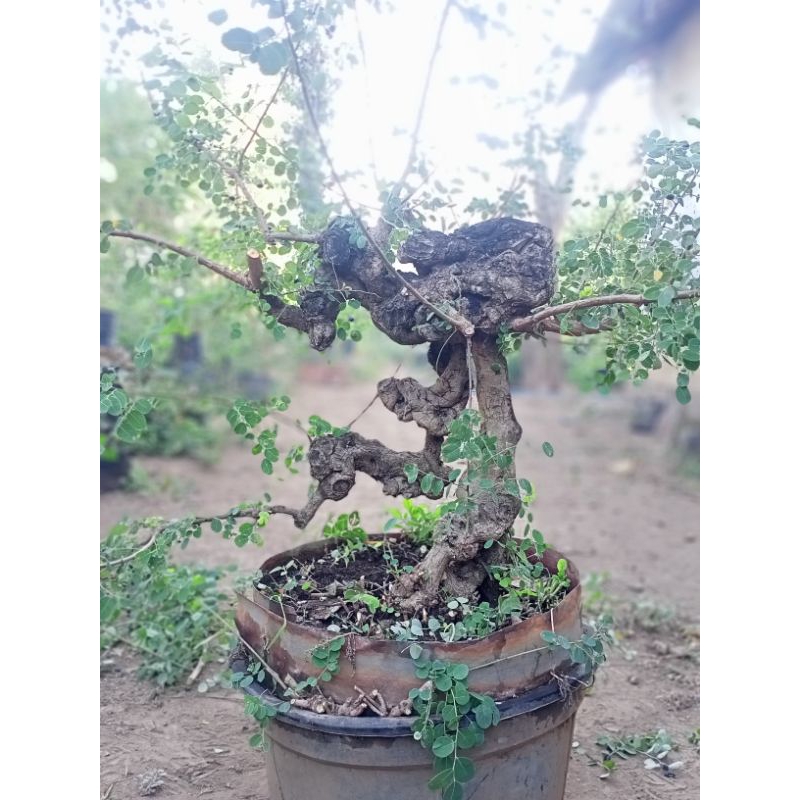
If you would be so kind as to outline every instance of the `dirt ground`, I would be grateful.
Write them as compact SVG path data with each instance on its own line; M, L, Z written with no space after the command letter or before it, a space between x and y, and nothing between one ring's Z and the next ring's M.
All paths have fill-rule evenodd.
M697 416L696 402L688 410L677 405L670 387L654 385L602 395L583 395L568 387L555 394L519 391L514 403L524 434L518 450L518 475L529 478L537 488L536 523L547 540L576 562L589 589L603 575L602 595L588 597L593 607L608 606L617 621L620 639L578 712L566 799L616 798L640 800L699 797L699 751L687 738L699 725L699 489L695 463L678 456L688 416ZM152 790L153 796L218 800L269 799L261 754L250 749L247 741L252 730L236 693L217 689L203 695L185 686L160 692L135 677L135 660L122 650L113 652L101 676L101 796L107 800L140 798L151 777L164 782ZM122 517L220 513L239 501L258 498L267 488L278 502L301 503L307 486L303 475L281 481L262 475L257 460L245 447L232 444L211 468L186 459L140 459L138 468L148 475L143 492L112 492L101 497L101 530L105 532ZM251 573L265 557L302 541L317 538L327 513L360 509L367 529L380 530L391 502L367 476L362 476L346 502L326 505L306 532L298 532L287 518L274 518L267 529L265 550L241 549L209 533L178 555L181 561L207 565L233 564ZM603 780L597 736L648 733L662 728L675 740L674 760L682 762L672 778L645 768L643 756L623 761ZM294 388L293 416L304 419L314 412L341 426L351 421L375 393L372 385L338 386L328 384ZM397 421L376 402L358 421L354 429L405 450L421 445L421 432ZM643 397L662 397L668 405L653 435L631 432L633 410ZM540 445L551 441L556 455L548 459ZM296 432L288 430L281 440L290 443Z

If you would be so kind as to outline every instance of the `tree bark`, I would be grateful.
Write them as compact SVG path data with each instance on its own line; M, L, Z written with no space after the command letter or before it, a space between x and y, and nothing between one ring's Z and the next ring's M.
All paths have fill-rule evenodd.
M477 333L471 346L475 378L475 390L482 421L482 432L496 438L496 449L498 453L511 451L510 465L502 467L496 464L490 467L487 476L493 483L493 489L477 489L469 492L470 507L465 515L449 513L438 523L430 551L413 572L402 576L395 585L393 593L401 609L410 614L432 603L441 589L447 595L469 597L487 577L484 543L491 539L499 540L509 535L521 506L520 498L506 488L505 481L515 481L514 451L521 436L521 428L514 415L506 360L499 348L495 337Z

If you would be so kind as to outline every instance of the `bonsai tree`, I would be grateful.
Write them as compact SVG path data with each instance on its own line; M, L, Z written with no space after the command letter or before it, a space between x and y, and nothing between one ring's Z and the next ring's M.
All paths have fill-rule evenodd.
M427 616L430 609L459 598L483 598L500 625L555 604L565 591L564 572L549 574L551 594L521 591L533 574L518 574L528 549L544 547L540 534L527 526L525 540L514 539L515 520L526 517L534 494L530 480L517 474L515 452L523 433L514 412L506 358L521 345L541 346L548 336L603 337L607 364L600 381L605 388L628 378L638 383L666 363L676 368L676 400L690 402L689 375L699 367L699 219L694 210L698 195L699 145L650 133L641 146L643 173L633 188L598 199L599 224L576 229L557 252L549 228L503 211L526 207L521 199L481 205L484 221L443 230L428 229L424 214L437 211L447 190L427 189L428 170L418 153L419 135L439 39L430 62L403 175L382 187L380 211L371 215L355 203L327 148L320 115L327 112L317 81L318 31L333 24L342 7L332 3L324 12L304 4L270 3L270 17L281 22L282 32L229 27L222 34L223 44L272 78L273 93L257 101L250 95L231 102L213 76L193 73L160 55L164 73L145 84L158 120L172 141L172 151L159 155L146 171L145 193L194 187L207 197L220 223L217 232L199 231L193 243L171 241L138 228L136 221L103 221L100 252L123 240L151 252L146 271L203 269L234 286L236 302L253 308L276 338L293 328L318 352L361 334L350 326L349 315L360 307L382 334L400 345L426 347L432 375L428 385L413 378L386 377L377 384L377 398L400 422L424 430L424 445L419 451L401 451L315 416L310 419L308 446L283 454L290 465L306 459L312 481L306 504L293 509L271 501L245 502L218 515L172 521L144 520L126 532L147 528L151 534L134 545L109 539L102 568L112 570L197 535L205 524L242 544L262 541L259 532L272 515L289 515L299 529L307 527L327 502L346 499L360 472L379 482L387 496L442 501L436 512L425 518L427 534L417 562L393 576L375 605L361 598L368 613L353 630L388 637L401 635L392 625ZM281 458L275 418L288 407L289 397L276 397L262 403L238 399L227 414L234 431L250 440L267 476ZM134 440L144 429L153 400L125 396L107 373L101 383L101 408L117 417L116 436ZM270 133L282 102L298 113L277 138ZM329 527L355 544L364 539L355 519ZM308 189L312 177L331 181L332 202L322 201L320 187ZM516 578L497 590L496 577L504 572ZM438 37L451 6L447 4Z

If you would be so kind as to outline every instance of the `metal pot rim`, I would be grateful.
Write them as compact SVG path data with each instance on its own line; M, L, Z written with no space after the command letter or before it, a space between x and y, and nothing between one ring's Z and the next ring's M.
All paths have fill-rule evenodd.
M573 561L554 548L548 546L541 558L551 563L548 568L553 570L558 559L562 558L567 561L567 574L570 580L570 588L558 604L548 612L541 614L533 614L502 629L504 633L521 626L530 625L534 619L552 619L554 613L558 614L565 607L571 605L580 594L581 585L579 572ZM265 560L258 569L263 574L301 554L318 549L325 550L329 544L332 548L340 540L335 538L315 540L278 553ZM298 622L281 605L262 593L258 588L259 579L254 579L252 583L253 599L260 606L271 613L308 630L319 633L321 639L329 632L315 626ZM473 639L459 642L440 642L420 641L422 645L435 645L438 649L455 653L480 640ZM393 650L397 640L387 639L375 639L358 634L353 634L358 638L368 640L372 646L381 649ZM397 540L404 537L398 533L369 534L369 540L382 539ZM502 631L494 631L483 639L489 639Z

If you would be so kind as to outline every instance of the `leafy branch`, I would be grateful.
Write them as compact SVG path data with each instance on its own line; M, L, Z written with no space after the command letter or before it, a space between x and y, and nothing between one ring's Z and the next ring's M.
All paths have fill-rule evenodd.
M546 307L529 316L512 321L509 325L510 330L517 333L528 332L535 332L540 325L558 316L582 309L622 304L641 306L658 302L658 298L648 298L640 294L620 294L594 297L588 297L562 304ZM690 299L696 299L700 297L700 290L687 290L674 293L671 302ZM569 335L580 335L584 333L598 333L601 329L594 330L583 326L579 333L569 332Z

